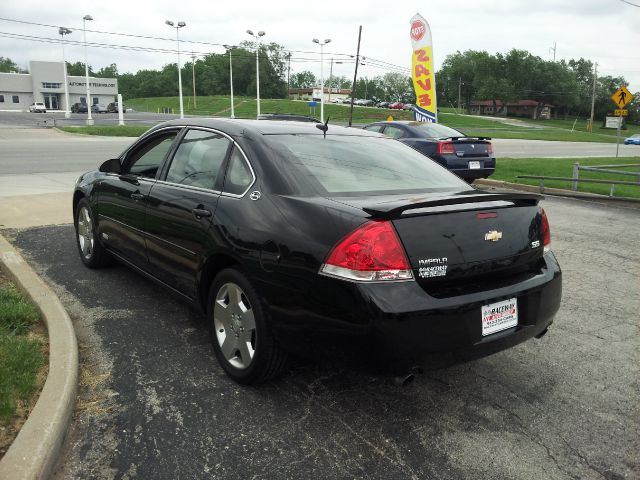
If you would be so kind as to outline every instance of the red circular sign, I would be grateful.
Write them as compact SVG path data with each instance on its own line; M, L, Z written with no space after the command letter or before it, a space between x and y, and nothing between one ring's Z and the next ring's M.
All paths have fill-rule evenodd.
M424 36L426 29L425 23L420 20L416 20L411 24L411 28L410 32L411 38L415 41L421 40Z

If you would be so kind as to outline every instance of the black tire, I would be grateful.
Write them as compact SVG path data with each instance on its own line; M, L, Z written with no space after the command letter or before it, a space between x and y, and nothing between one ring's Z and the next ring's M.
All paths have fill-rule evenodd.
M286 363L286 354L275 341L266 310L259 296L245 275L237 268L228 268L221 271L215 278L211 286L208 299L207 318L213 348L219 363L229 377L241 384L259 384L272 379L281 374Z
M94 218L89 203L85 197L78 202L75 213L74 223L76 235L76 242L81 259L85 266L92 268L100 268L108 265L112 263L112 259L100 242L96 235Z

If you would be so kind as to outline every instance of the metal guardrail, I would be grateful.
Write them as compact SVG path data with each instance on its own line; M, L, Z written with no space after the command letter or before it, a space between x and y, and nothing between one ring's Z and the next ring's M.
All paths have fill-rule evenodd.
M629 164L607 165L586 166L582 166L578 163L575 163L573 167L571 189L577 192L578 182L581 181L579 177L580 171L586 171L619 175L636 176L640 181L640 171L634 172L628 172L612 170L618 168L623 168L640 167L640 164ZM599 182L596 183L611 183L611 192L614 192L615 184L625 184L610 180ZM609 195L613 197L612 193Z
M540 179L540 191L544 192L544 180L554 180L572 182L596 183L599 184L610 184L611 186L609 197L614 197L615 185L623 185L640 186L640 182L621 181L613 180L583 179L572 177L543 176L528 175L519 175L515 177L517 178Z

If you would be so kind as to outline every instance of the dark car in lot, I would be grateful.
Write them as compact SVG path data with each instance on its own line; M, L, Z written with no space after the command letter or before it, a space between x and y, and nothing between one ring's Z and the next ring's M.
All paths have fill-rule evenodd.
M378 132L399 140L417 150L469 182L479 178L486 178L494 173L496 161L490 139L486 137L469 137L458 131L446 126L434 123L407 121L393 121L389 122L379 122L367 125L363 129L370 131Z
M107 105L107 112L110 113L118 113L119 111L117 102L112 102ZM123 113L126 112L126 108L127 108L125 104L123 104Z
M281 373L287 353L317 335L365 343L373 353L413 361L433 352L466 352L481 356L545 334L559 306L561 295L561 270L550 248L549 224L538 195L509 192L487 192L471 189L465 182L411 148L382 135L355 129L293 122L210 119L173 120L153 127L117 158L105 161L98 169L78 178L73 197L73 214L78 249L82 262L91 269L103 266L116 258L206 312L212 344L220 365L230 377L244 384L263 382Z
M86 113L88 112L87 105L86 103L74 103L71 107L71 112L74 113Z

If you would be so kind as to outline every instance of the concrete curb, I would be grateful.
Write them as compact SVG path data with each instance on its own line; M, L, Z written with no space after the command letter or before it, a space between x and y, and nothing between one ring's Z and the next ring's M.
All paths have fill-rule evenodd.
M615 203L617 202L629 204L636 204L640 205L640 199L627 197L611 197L603 195L584 192L578 192L571 190L544 187L541 191L540 186L529 185L489 179L478 179L473 184L498 188L506 188L549 195L568 197L577 199L599 201L607 203Z
M0 266L16 284L37 306L41 312L48 331L49 339L49 373L39 398L32 412L8 451L0 462L0 479L45 479L50 476L60 454L75 405L78 381L78 348L75 334L71 320L55 293L46 285L6 239L0 234Z

